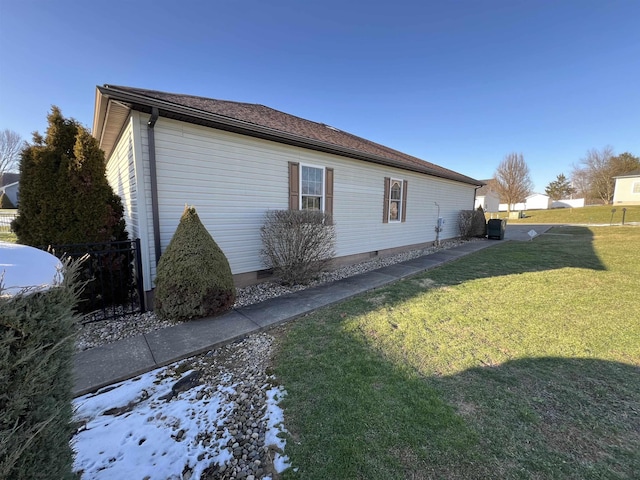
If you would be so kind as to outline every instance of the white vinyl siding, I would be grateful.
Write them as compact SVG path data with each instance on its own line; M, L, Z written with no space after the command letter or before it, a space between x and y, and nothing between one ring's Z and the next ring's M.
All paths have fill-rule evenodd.
M124 217L129 237L133 239L139 237L138 224L138 216L137 207L138 196L134 164L134 154L133 127L131 122L127 122L110 158L107 164L106 171L107 180L116 194L121 198L124 209Z
M435 240L436 202L440 203L442 215L446 220L442 238L457 236L456 218L459 210L472 208L474 186L467 185L354 160L161 118L156 125L156 150L160 206L162 247L166 247L176 227L185 204L195 205L200 217L229 259L234 273L248 272L264 268L258 254L261 247L259 230L268 209L287 209L288 161L298 161L303 165L324 165L334 169L334 218L337 230L337 256L396 247ZM410 220L402 224L402 234L398 233L397 225L380 225L378 206L382 203L384 175L408 179L411 186L407 207L411 210Z
M155 126L156 154L161 246L163 252L171 240L186 204L195 207L201 220L228 258L234 275L265 269L259 254L261 248L260 231L266 210L289 208L288 163L295 162L309 166L320 166L325 170L333 167L333 216L337 233L336 254L343 256L434 241L438 201L445 224L440 239L458 236L457 217L460 210L473 208L474 186L361 161L190 124L160 117ZM147 127L148 114L135 115L139 126L138 134L143 162L145 201L144 207L146 222L146 248L149 258L149 275L153 280L155 271ZM407 203L401 207L408 209L407 222L380 224L380 207L383 203L385 177L405 180L409 184Z
M613 203L616 204L620 203L634 205L640 204L640 176L634 175L636 176L619 177L615 178L615 185L613 199Z

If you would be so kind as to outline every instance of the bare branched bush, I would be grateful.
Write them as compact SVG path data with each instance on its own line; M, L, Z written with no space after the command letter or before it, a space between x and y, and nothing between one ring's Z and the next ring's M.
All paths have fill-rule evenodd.
M463 210L459 212L458 220L458 224L460 236L464 239L467 239L473 237L483 237L486 233L486 221L483 212L478 210Z
M261 228L261 235L263 247L261 254L268 269L272 268L283 284L294 284L307 283L319 275L335 255L335 229L330 215L319 211L303 210L273 210L266 213L265 223Z

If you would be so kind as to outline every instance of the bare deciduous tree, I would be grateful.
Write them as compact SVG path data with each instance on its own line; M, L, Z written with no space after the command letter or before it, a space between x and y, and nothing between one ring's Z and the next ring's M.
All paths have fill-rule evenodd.
M571 173L571 182L574 189L575 187L577 198L584 198L586 203L589 204L591 199L591 195L590 191L589 180L587 173L578 166L573 166L573 169Z
M509 212L513 204L520 202L524 202L526 198L531 192L533 188L533 184L530 178L530 171L521 153L511 153L505 156L494 174L493 182L496 192L500 195L501 201L507 202L507 211Z
M18 165L19 155L25 144L20 135L17 133L8 129L0 130L0 178L5 173L17 169Z
M581 160L579 165L574 167L572 174L572 179L575 184L579 183L584 192L586 197L590 199L596 199L606 204L610 203L613 198L615 183L614 177L634 170L640 168L640 159L626 152L615 156L612 146L607 146L600 150L593 149L588 151L585 157Z

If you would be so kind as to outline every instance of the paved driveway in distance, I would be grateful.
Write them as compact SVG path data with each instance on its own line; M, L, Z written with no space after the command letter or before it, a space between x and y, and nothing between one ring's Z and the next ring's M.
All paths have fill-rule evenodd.
M548 224L510 224L507 222L505 233L505 240L525 241L529 241L531 238L528 232L533 230L537 233L536 237L544 233L551 228L558 225Z

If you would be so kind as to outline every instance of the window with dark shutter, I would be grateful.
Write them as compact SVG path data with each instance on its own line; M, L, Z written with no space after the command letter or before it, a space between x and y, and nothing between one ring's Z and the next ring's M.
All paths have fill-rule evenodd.
M406 221L407 201L407 193L408 181L404 179L403 183L402 196L402 207L401 222L405 222Z
M406 222L406 213L407 191L408 182L406 180L402 180L385 177L384 184L383 223L396 222Z
M384 186L383 209L383 223L389 223L389 203L390 187L390 183L391 179L389 177L385 177L384 182Z
M300 183L299 172L300 163L289 162L289 210L298 210L300 201L299 198L299 187Z
M333 215L334 191L333 185L334 179L334 169L301 164L293 162L289 162L289 208L293 210L304 209L324 211Z
M333 196L334 198L333 190L334 172L333 168L326 168L325 171L325 212L332 215L333 213Z

